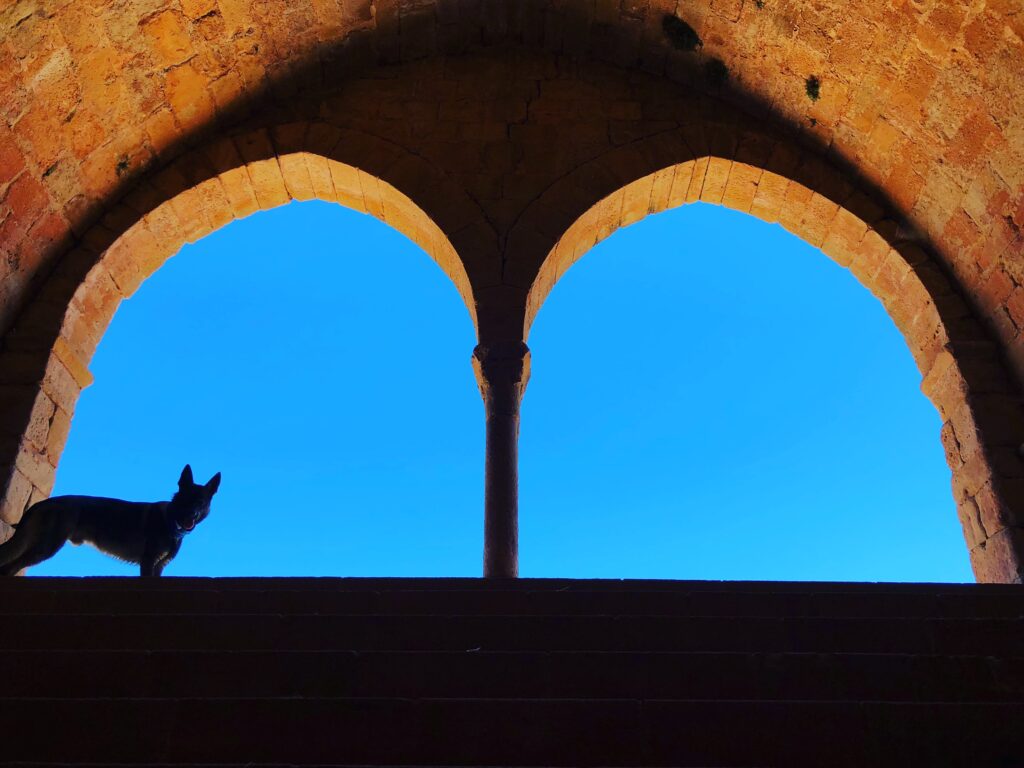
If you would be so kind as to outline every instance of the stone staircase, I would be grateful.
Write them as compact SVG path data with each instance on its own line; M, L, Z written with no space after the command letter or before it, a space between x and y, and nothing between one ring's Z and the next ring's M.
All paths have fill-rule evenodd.
M22 579L0 579L0 762L9 766L91 765L602 766L868 767L883 766L1024 767L1024 587L1004 585L938 585L430 579Z

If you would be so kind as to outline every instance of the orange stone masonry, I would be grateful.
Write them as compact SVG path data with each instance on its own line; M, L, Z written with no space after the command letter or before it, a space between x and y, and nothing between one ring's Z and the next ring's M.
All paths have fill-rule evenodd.
M919 366L923 390L938 410L965 540L979 581L1020 582L1024 574L1024 121L1024 11L1017 0L798 2L794 0L486 0L138 0L134 2L17 0L0 10L0 539L28 505L48 494L93 353L120 302L181 247L241 217L294 200L332 200L383 220L421 246L453 280L475 323L481 350L524 350L533 317L558 279L599 240L652 213L697 201L726 206L783 226L850 270L884 304ZM488 497L488 519L515 520L513 422L501 421L501 458L488 452L488 485L505 500ZM662 23L668 14L687 23L701 41L691 52L674 47ZM491 385L525 387L525 379Z

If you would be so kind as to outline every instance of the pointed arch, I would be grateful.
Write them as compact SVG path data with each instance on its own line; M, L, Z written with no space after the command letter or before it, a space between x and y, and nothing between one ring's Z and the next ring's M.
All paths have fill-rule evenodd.
M577 170L548 189L523 215L511 235L519 261L509 266L512 275L535 275L527 292L523 332L526 339L533 319L558 279L596 244L620 228L666 209L698 201L721 205L783 226L850 270L883 305L905 339L922 375L922 389L942 417L941 438L953 476L953 491L975 574L980 581L1018 581L1024 567L1020 558L1024 542L1018 517L1024 486L1019 476L1019 435L1024 433L1024 415L1019 407L1014 384L995 343L922 237L912 232L882 205L850 183L838 169L784 140L764 134L740 133L728 124L706 124L702 135L714 137L716 145L735 148L731 154L696 151L685 132L673 131L625 147Z
M446 232L458 232L479 217L478 209L465 193L423 160L384 140L319 122L303 122L231 135L188 153L143 181L126 195L67 252L5 340L0 358L5 384L0 389L1 407L9 440L0 447L6 489L0 507L0 521L16 524L25 508L50 493L78 397L93 380L88 365L120 303L185 244L199 239L237 219L296 200L318 199L335 202L380 219L420 246L451 279L476 325L476 309L470 276ZM434 215L429 214L413 197L434 201Z

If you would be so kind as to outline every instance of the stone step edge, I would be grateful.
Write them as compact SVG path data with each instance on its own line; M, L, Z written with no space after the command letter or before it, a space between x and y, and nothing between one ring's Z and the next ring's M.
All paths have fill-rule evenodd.
M456 703L463 704L513 704L519 707L551 702L562 704L575 703L586 706L633 704L705 704L724 707L748 705L799 706L807 705L868 706L914 708L942 707L989 708L1024 707L1024 700L973 701L943 700L916 701L877 699L743 699L695 698L569 697L565 698L549 697L511 698L505 697L335 697L293 695L289 696L143 697L138 696L54 697L8 697L0 695L0 704L23 702L51 702L64 705L74 703L85 705L103 702L116 702L120 704L165 702L184 705L202 703L238 704L243 702L338 703L349 703L356 705L398 703L413 703L421 705Z

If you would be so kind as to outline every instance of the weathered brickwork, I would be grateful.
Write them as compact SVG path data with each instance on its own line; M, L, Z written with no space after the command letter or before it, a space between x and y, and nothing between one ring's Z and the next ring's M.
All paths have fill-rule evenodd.
M0 11L0 481L0 521L15 522L27 504L49 492L79 391L90 382L88 362L119 303L175 251L233 220L296 199L328 199L381 218L424 248L458 286L485 345L519 344L550 288L595 242L651 213L698 200L727 206L786 227L853 272L885 305L920 366L924 391L938 408L964 534L981 580L1020 581L1024 567L1024 410L1024 238L1024 14L1014 0L806 3L793 0L612 0L416 0L136 0L132 2L18 0ZM680 18L693 35L666 35L665 16Z

